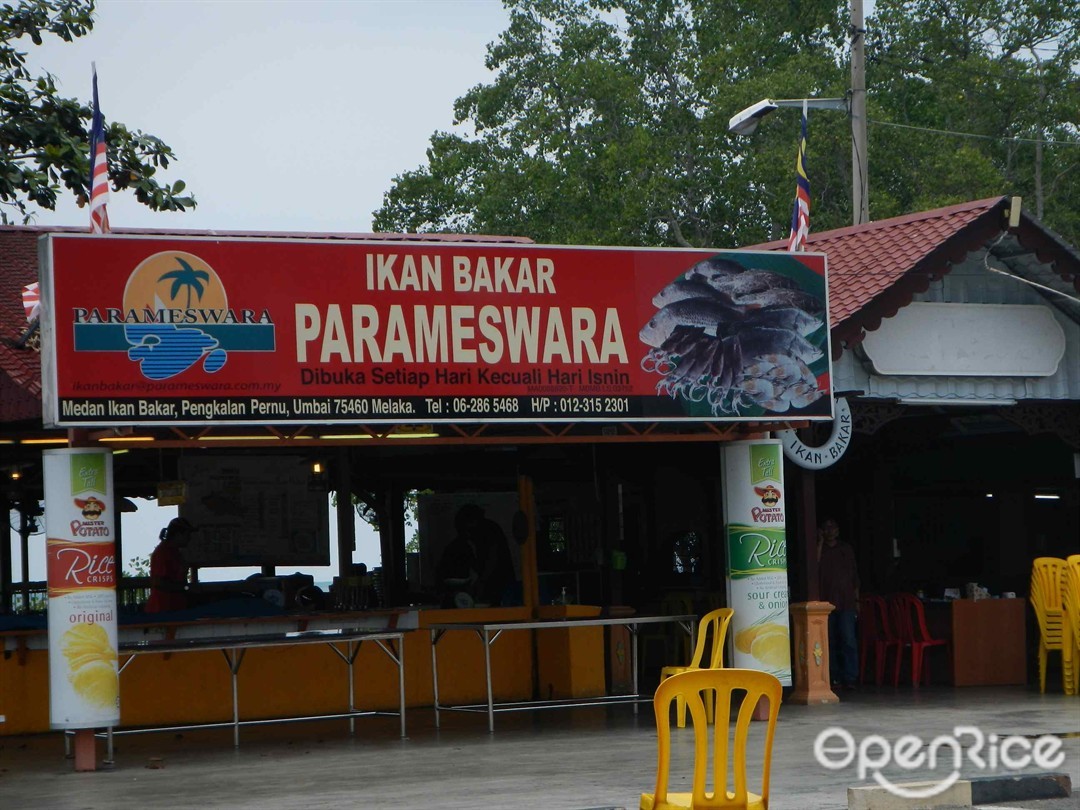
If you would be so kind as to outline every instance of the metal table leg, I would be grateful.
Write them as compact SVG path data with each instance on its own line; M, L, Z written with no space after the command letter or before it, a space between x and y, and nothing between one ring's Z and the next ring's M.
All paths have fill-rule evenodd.
M485 666L487 693L487 703L489 726L489 733L494 732L493 690L492 692L491 665L489 631L485 629L483 632L483 638L485 658Z
M435 720L435 726L437 730L440 726L439 698L438 683L437 657L436 648L438 641L442 634L442 631L431 630L431 649L432 661L433 693Z

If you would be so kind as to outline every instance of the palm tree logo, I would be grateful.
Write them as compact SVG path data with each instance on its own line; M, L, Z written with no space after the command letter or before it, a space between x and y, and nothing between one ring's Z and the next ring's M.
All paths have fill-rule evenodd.
M187 293L186 308L191 306L192 290L194 290L198 299L201 300L205 288L204 284L211 279L207 271L194 269L190 264L180 257L175 257L181 269L171 271L160 276L159 281L173 280L170 292L171 299L175 300L182 289L186 289Z

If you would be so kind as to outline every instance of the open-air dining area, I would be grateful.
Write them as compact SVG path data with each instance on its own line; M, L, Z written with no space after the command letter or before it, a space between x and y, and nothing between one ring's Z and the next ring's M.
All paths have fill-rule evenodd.
M37 735L0 741L0 793L5 808L47 807L51 810L167 809L198 806L259 810L283 808L413 807L576 810L638 807L641 794L654 791L657 765L657 734L653 713L647 705L636 716L628 705L506 714L490 735L482 715L446 714L437 729L431 710L410 711L407 738L402 739L396 718L367 718L363 732L349 737L345 719L247 729L242 747L234 749L229 729L135 735L118 739L115 768L90 774L73 773L62 757L62 742L54 735ZM893 744L903 735L914 735L926 743L961 726L976 726L987 735L1059 736L1066 761L1057 771L1080 783L1080 726L1076 699L1056 690L1043 694L1030 687L894 689L890 686L861 688L837 704L819 706L781 705L773 748L769 808L773 810L837 810L848 807L848 787L879 788L871 770L860 780L855 765L828 771L814 759L814 741L826 727L844 728L858 741L877 733ZM677 729L672 711L672 791L690 791L694 728ZM885 767L882 774L897 785L946 778L953 769L950 757L934 773ZM987 806L1062 810L1076 806L1076 796L1066 799L995 801ZM1010 777L1011 771L979 769L968 756L971 740L966 738L961 777ZM761 770L760 748L750 747L748 768L751 791ZM1022 772L1039 775L1037 767Z

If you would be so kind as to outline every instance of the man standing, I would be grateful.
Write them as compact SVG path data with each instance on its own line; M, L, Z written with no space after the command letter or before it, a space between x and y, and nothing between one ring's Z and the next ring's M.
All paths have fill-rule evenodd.
M160 535L160 542L151 554L150 563L151 590L145 609L147 613L153 613L178 610L188 607L187 588L189 567L183 557L182 549L188 545L194 528L190 522L178 516L172 520Z
M832 683L848 690L855 689L858 673L858 652L856 630L859 583L857 566L853 549L851 545L839 539L839 526L833 518L824 520L820 528L818 545L820 598L834 605L834 611L829 615L830 671Z

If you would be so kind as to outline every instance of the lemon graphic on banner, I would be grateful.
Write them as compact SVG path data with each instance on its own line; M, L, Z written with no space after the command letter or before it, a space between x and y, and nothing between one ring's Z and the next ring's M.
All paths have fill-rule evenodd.
M783 668L789 665L789 635L787 629L782 627L777 629L759 633L750 646L750 653L752 657L769 667L776 669Z
M759 636L770 634L774 634L780 632L787 636L787 628L783 625L772 622L764 622L764 623L752 625L739 631L736 636L735 643L738 650L743 653L752 654L752 650L753 644Z

